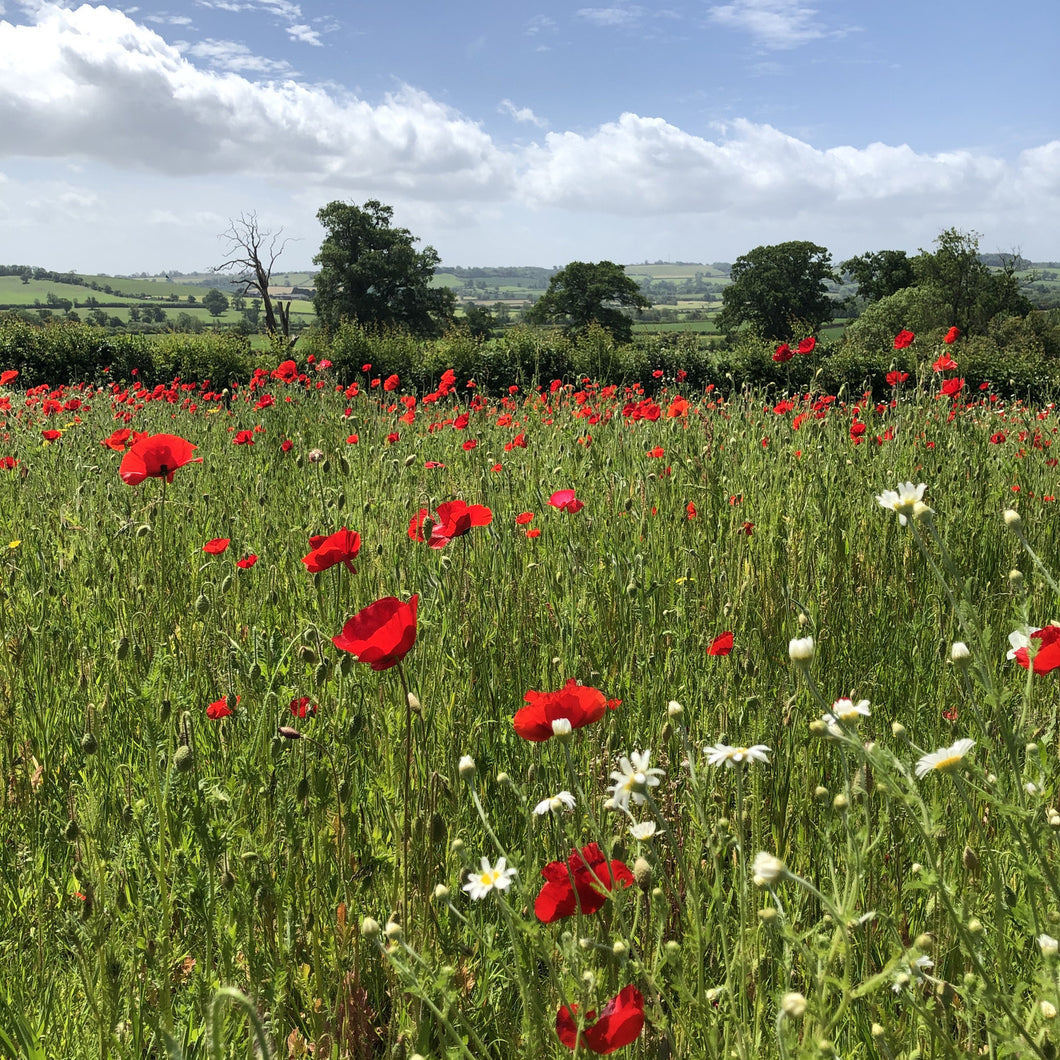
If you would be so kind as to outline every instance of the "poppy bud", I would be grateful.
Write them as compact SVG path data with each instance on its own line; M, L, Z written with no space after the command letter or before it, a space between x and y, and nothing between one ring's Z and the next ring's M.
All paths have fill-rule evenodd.
M380 935L381 927L377 920L371 917L366 917L362 920L361 927L361 934L364 939L376 939Z
M416 462L417 458L415 454L410 454L404 459L403 467L407 468L411 466Z
M469 782L474 779L477 769L474 759L469 755L465 755L460 758L458 765L458 771L461 778Z
M280 726L277 731L278 731L279 735L288 740L298 740L302 738L300 731L290 726Z
M331 463L329 457L324 457L321 463L321 471L326 473L330 471Z
M300 779L296 789L296 799L300 802L304 802L308 798L310 789L308 777L303 775Z
M118 661L124 661L128 656L130 645L129 638L125 636L122 636L117 643L116 656Z
M263 671L259 662L256 659L251 666L248 675L249 678L252 682L256 682L261 679Z
M84 733L81 740L81 746L82 752L86 755L94 755L98 749L98 743L94 734L90 731Z
M344 677L348 677L353 668L354 657L351 655L344 653L340 661L339 666L340 674Z
M335 504L335 507L341 510L346 507L346 497L345 493L340 492L337 496Z
M315 668L313 678L316 687L319 688L327 681L330 670L330 663L326 660L322 660Z
M431 821L431 825L430 836L432 844L438 846L444 846L447 840L447 825L442 815L436 811L432 816Z
M141 524L137 528L135 533L137 537L143 537L152 532L149 524Z
M195 606L196 610L200 615L204 615L208 613L210 609L210 602L208 598L205 594L200 593L195 602Z
M344 476L348 476L350 473L350 465L345 455L340 455L338 460L339 464L339 469Z
M300 645L297 651L298 656L301 661L307 664L312 664L316 662L316 654L313 648L308 645Z
M182 773L190 772L194 766L194 755L190 746L183 744L177 748L174 755L173 764L176 771Z
M222 581L220 587L220 592L225 595L230 589L233 583L233 579L231 575L227 575Z
M962 863L965 869L970 873L975 873L978 869L980 865L980 861L976 853L971 847L966 845L962 855Z
M68 822L64 830L64 838L71 843L76 842L80 835L80 828L75 820L71 818Z
M234 888L236 880L234 875L230 870L226 870L222 876L220 883L222 888L227 891L232 891Z

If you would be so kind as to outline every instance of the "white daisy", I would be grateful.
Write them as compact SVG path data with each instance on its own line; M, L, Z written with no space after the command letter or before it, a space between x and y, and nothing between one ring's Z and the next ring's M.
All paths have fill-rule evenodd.
M1008 639L1011 646L1010 650L1006 654L1006 658L1010 660L1015 659L1017 652L1023 649L1029 649L1030 645L1030 637L1031 629L1028 627L1022 627L1008 634Z
M780 858L766 852L761 851L755 856L752 866L752 872L753 882L758 886L765 887L770 885L785 875L787 871L785 864Z
M815 651L815 644L813 636L809 636L801 638L794 638L789 641L789 656L791 660L797 664L802 664L807 663L813 658Z
M652 839L658 830L655 821L646 821L630 825L628 830L630 835L635 839L642 842Z
M659 786L664 770L650 766L650 749L642 752L632 751L629 757L621 756L618 762L619 769L610 773L614 784L607 789L613 794L609 801L614 809L627 809L631 799L634 804L644 804L647 800L645 792L650 788Z
M951 772L958 766L961 761L975 745L975 741L968 738L962 738L949 747L939 749L921 757L915 767L915 774L917 778L921 778L933 771L942 772Z
M472 873L463 887L473 900L479 900L489 895L491 891L507 891L517 873L516 869L506 866L506 858L502 856L493 867L485 856L481 858L480 869Z
M544 816L550 813L559 814L565 810L569 812L573 810L576 804L575 797L568 791L564 790L538 803L535 807L533 812L537 815Z
M709 764L718 767L732 768L738 764L759 762L768 765L771 748L765 745L739 746L732 746L721 743L706 747L703 751L707 754Z
M924 491L926 487L923 483L915 486L910 482L899 483L897 491L891 490L886 490L875 498L880 506L897 513L901 525L907 525L908 517L912 515L917 504L922 501Z
M856 726L860 717L870 717L869 700L860 700L855 704L848 698L840 698L833 703L832 712L824 714L822 719L827 726L830 734L834 736L842 734L844 728L851 729Z

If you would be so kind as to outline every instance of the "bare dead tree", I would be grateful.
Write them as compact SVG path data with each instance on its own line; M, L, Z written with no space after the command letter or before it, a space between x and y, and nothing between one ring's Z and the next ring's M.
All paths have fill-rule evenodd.
M228 274L240 287L242 296L252 295L261 298L265 316L265 331L271 336L281 336L286 345L293 347L297 339L290 336L290 299L286 303L281 299L273 300L269 293L272 271L277 260L292 239L282 239L283 228L274 233L260 227L256 212L250 212L230 221L229 228L220 236L227 241L227 260L214 268L212 272Z

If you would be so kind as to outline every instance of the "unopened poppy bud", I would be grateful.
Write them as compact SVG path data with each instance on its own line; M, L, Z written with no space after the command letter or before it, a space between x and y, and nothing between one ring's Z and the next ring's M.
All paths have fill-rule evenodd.
M817 736L826 736L829 730L827 723L820 719L815 719L809 723L809 730L812 735Z
M330 665L328 660L321 660L314 669L313 678L315 687L320 688L327 681L330 671ZM341 661L344 663L349 656L344 656Z
M71 819L67 824L64 830L64 838L69 842L76 842L80 835L80 829L76 821Z
M975 852L971 847L966 845L962 854L962 863L967 872L974 873L980 868L980 860Z
M119 638L116 649L116 656L119 661L124 661L128 655L130 646L129 637L123 636Z
M83 753L87 755L94 755L98 750L98 742L94 734L90 731L84 733L81 740L81 748Z
M222 875L220 883L222 888L226 891L232 891L234 888L236 883L236 879L234 875L231 871L227 870Z
M665 957L671 961L677 959L680 955L681 950L680 943L675 940L668 940L664 945L663 949Z
M233 579L231 575L227 575L222 581L220 585L220 590L221 594L227 593L231 588L233 583Z
M465 843L461 837L458 836L453 838L450 845L451 852L458 857L463 854L465 847Z
M814 791L814 798L819 802L826 802L830 797L830 793L828 789L821 785L817 785Z
M1010 508L1003 511L1003 519L1007 527L1018 533L1022 531L1022 519L1018 511Z
M204 615L209 612L211 604L209 598L201 592L196 599L195 604L195 609L200 615Z
M184 773L191 771L194 766L194 755L192 749L189 745L183 744L179 746L174 754L173 763L174 768L177 772Z
M474 759L469 755L465 755L460 758L458 766L458 771L461 778L469 782L474 779L477 769Z
M661 733L661 738L664 743L668 743L673 734L673 726L668 720L663 726Z
M364 917L361 924L361 936L367 939L377 939L381 932L381 927L378 921L371 917Z
M1043 999L1040 1003L1040 1010L1044 1019L1051 1020L1055 1018L1057 1014L1057 1009L1050 1001Z
M984 926L978 918L972 918L966 926L968 933L974 937L978 937L984 933Z
M302 738L300 731L290 726L280 726L277 731L284 739L291 740L297 740Z
M807 1006L806 998L800 992L788 992L782 996L780 1005L782 1013L789 1018L801 1018L805 1013Z
M406 468L412 466L412 464L416 462L417 458L415 454L409 454L404 461L404 465L402 465Z
M885 1028L880 1024L875 1022L871 1025L870 1034L875 1038L882 1038L885 1034Z
M651 865L645 857L641 856L636 859L634 866L634 876L640 889L646 893L651 885L652 875L652 869Z

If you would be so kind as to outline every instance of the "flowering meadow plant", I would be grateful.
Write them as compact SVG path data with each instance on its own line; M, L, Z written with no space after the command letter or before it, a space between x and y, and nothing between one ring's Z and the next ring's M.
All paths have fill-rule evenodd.
M0 741L5 801L0 823L5 985L0 994L0 1053L73 1057L212 1054L361 1057L775 1056L1052 1055L1057 1046L1060 831L1056 736L1060 631L1057 417L1054 407L978 390L974 337L938 330L889 338L872 384L833 395L813 386L741 392L722 379L692 388L677 345L653 350L645 386L577 376L501 388L443 366L426 389L405 366L306 336L241 380L140 382L139 376L43 389L1 372ZM777 378L826 371L832 345L795 334Z

